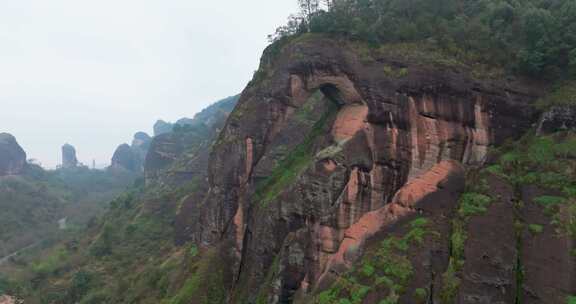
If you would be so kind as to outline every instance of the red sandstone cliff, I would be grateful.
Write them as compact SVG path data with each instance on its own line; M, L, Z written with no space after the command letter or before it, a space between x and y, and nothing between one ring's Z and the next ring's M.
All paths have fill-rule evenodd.
M231 291L230 302L256 298L255 289L270 303L285 303L306 297L328 286L353 266L364 251L367 239L418 213L434 217L448 217L463 186L465 167L484 164L489 148L509 139L516 138L528 129L534 121L534 112L529 105L535 96L524 86L500 80L475 80L466 69L423 63L379 54L361 55L351 44L328 39L299 39L265 55L258 76L244 91L213 149L209 164L208 181L201 192L191 196L183 205L177 223L180 241L190 240L203 247L219 246L232 275L227 282ZM439 250L448 256L449 247L445 242ZM264 281L273 281L273 288L261 287ZM448 267L446 258L438 267Z

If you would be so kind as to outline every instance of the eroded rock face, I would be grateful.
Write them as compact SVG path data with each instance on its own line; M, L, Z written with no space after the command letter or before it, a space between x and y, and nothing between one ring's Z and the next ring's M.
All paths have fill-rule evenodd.
M17 300L9 296L3 295L1 296L0 297L0 304L17 304L18 302Z
M113 155L111 162L111 168L114 169L126 170L134 172L142 172L144 169L144 163L153 138L144 132L137 132L134 136L131 145L125 144L118 146Z
M134 136L134 137L131 144L131 148L139 155L142 160L145 159L146 154L149 148L152 139L147 133L143 132L137 132Z
M150 144L144 165L145 178L148 183L159 181L164 182L187 183L194 182L199 187L205 183L210 153L210 147L224 125L228 116L238 101L238 96L232 96L216 102L195 115L193 119L184 118L178 121L171 131L154 137Z
M0 176L14 175L18 175L22 173L26 165L26 155L25 151L21 148L17 141L15 137L7 133L0 133Z
M209 182L203 194L194 196L184 203L177 225L179 238L191 240L202 246L228 243L234 260L231 266L235 273L236 285L232 286L232 302L254 297L245 291L258 289L270 270L274 275L274 289L268 293L270 303L289 303L298 294L312 293L328 276L346 271L361 253L364 241L397 220L416 212L415 207L436 191L448 176L462 174L462 166L483 164L489 146L519 135L532 124L534 113L527 104L533 99L529 92L510 84L475 81L466 72L455 69L444 69L407 62L401 62L408 75L393 78L383 72L386 66L399 64L396 58L361 58L353 50L331 40L318 39L287 45L275 59L264 57L262 67L266 79L253 81L243 93L214 147L209 164Z
M76 156L76 152L75 148L71 145L70 144L66 144L62 146L62 167L65 168L72 168L77 166L78 165L78 161Z
M123 169L135 172L139 170L140 166L140 162L138 158L138 154L136 154L128 144L122 144L116 149L113 155L111 162L111 167L114 169Z
M554 106L543 114L539 122L538 129L538 134L548 134L559 131L576 131L576 106Z
M154 132L154 136L157 136L163 134L172 132L173 126L173 124L166 122L162 120L158 120L154 125L153 128Z

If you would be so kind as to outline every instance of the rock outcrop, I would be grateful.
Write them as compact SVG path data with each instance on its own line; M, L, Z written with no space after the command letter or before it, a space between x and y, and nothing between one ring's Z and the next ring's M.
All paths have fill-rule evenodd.
M173 124L166 122L163 120L159 120L154 124L153 128L154 132L154 136L159 136L159 135L172 132L173 126Z
M111 160L111 168L114 169L127 170L133 172L142 172L144 168L144 162L148 153L152 140L152 139L146 132L137 132L134 136L131 145L124 143L117 147Z
M147 133L143 132L137 132L134 136L133 141L132 139L131 147L136 154L138 154L139 158L143 161L145 158L151 143L152 139Z
M256 300L254 290L264 293L268 303L288 303L328 286L354 263L364 250L366 240L401 220L426 209L421 204L437 204L431 197L441 190L456 193L463 190L461 184L446 182L464 174L461 166L482 165L490 147L519 136L534 123L536 114L530 104L537 96L526 87L503 81L479 81L465 69L428 64L380 54L361 55L353 46L325 38L298 41L283 47L276 55L264 54L258 75L245 90L220 135L210 156L208 182L182 205L177 223L178 240L190 240L203 247L224 246L234 279L231 285L231 303ZM271 290L259 289L265 280L273 280ZM402 73L385 72L399 69Z
M152 182L161 176L177 183L192 180L205 180L210 152L210 147L224 125L228 116L236 104L239 96L232 96L217 102L195 115L194 119L182 119L177 122L172 132L162 134L153 138L145 163L145 174L147 182Z
M154 136L156 136L172 132L177 128L186 128L202 126L209 128L222 124L228 115L234 108L240 96L241 95L234 95L218 101L204 109L193 117L195 118L189 118L185 117L178 120L174 123L167 122L162 120L157 121L154 126Z
M26 164L26 154L25 152L18 143L15 137L7 133L0 133L0 176L15 175L19 175L24 171Z
M4 295L1 295L0 298L0 304L15 304L20 303L17 300L12 297Z
M76 155L76 151L74 147L72 145L68 144L64 144L62 147L62 167L65 168L73 168L77 166L78 165L78 161Z
M554 106L543 114L539 122L538 127L538 134L549 134L558 131L576 131L576 105L571 106Z
M132 149L128 144L122 144L118 146L113 155L111 162L111 169L122 169L130 171L137 171L139 168L139 163L138 156Z

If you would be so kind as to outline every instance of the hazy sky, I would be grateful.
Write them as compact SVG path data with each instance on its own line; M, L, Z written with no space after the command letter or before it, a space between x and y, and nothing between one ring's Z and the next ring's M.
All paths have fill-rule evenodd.
M258 65L260 55L267 44L267 35L273 33L276 27L285 23L288 15L296 11L295 0L203 0L0 0L0 132L13 133L30 157L37 159L47 168L57 165L61 145L68 142L76 147L79 160L90 165L94 158L98 164L108 163L117 145L130 141L134 133L141 130L151 133L153 123L158 119L173 121L184 116L190 117L207 105L217 100L240 92L251 78Z

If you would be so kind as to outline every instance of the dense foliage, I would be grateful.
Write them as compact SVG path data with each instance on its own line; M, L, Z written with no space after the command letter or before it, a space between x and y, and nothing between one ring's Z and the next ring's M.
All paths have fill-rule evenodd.
M0 233L0 258L19 249L32 245L37 244L39 240L47 240L59 230L58 220L67 218L68 227L81 226L90 221L92 217L102 214L106 208L106 204L134 181L135 176L128 172L117 172L93 170L83 167L46 171L35 165L29 163L24 174L20 176L7 177L0 179L0 222L2 226Z
M307 32L334 34L367 41L376 44L403 42L426 42L447 50L456 56L471 57L478 61L505 66L525 75L542 79L572 78L576 73L576 2L569 0L410 0L336 0L319 2L318 0L299 0L302 11L299 17L292 17L287 25L278 29L272 40L278 40Z

